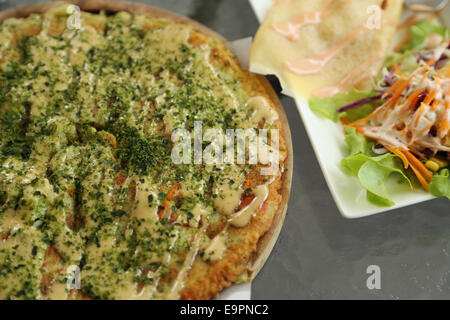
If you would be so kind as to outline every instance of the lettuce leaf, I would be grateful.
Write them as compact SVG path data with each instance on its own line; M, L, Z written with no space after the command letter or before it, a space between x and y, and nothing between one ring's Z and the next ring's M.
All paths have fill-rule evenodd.
M450 199L450 174L449 169L442 169L439 173L439 174L434 176L430 184L430 192L433 196L440 197L446 197Z
M440 25L434 23L428 20L421 20L411 27L411 31L410 40L408 44L402 50L408 50L416 48L422 45L425 41L428 36L432 34L437 34L442 35L443 39L447 39L449 33L447 27Z
M411 27L410 32L411 33L409 42L404 46L403 46L399 52L394 52L387 57L383 65L384 68L390 69L394 63L398 63L401 70L404 74L410 74L419 67L418 59L421 55L425 56L428 51L423 45L427 37L432 34L440 34L444 39L448 39L449 29L444 26L436 24L427 20L421 20Z
M331 97L325 98L318 98L314 97L309 100L309 105L313 112L319 116L330 119L336 122L341 116L345 116L350 121L354 121L369 115L374 109L370 103L348 110L342 113L338 113L338 109L359 100L377 95L377 92L369 92L361 91L353 88L347 93L339 93Z
M371 147L373 143L368 141L365 137L357 133L354 128L346 128L346 142L350 152L350 156L342 160L340 165L343 171L348 174L353 176L357 176L363 188L367 189L367 200L372 203L378 206L392 206L395 204L389 198L389 193L386 186L386 182L392 174L396 174L400 176L402 182L406 182L413 188L411 181L403 172L401 163L397 156L391 153L387 153L383 155L376 155L372 152Z
M346 135L345 137L345 141L349 149L349 156L353 156L361 153L366 155L375 156L375 155L372 151L373 142L371 142L362 135L357 133L355 128L351 127L347 127L345 130Z

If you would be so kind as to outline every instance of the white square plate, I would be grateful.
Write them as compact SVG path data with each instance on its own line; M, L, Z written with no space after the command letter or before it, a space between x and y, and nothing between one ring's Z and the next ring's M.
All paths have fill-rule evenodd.
M342 172L339 165L341 160L347 156L343 130L341 124L332 122L331 120L319 117L312 112L306 101L300 97L294 95L294 99L323 173L332 195L341 214L347 218L359 218L418 203L433 199L433 196L422 190L413 190L408 186L404 184L398 184L396 180L392 179L388 181L388 189L391 195L391 200L395 202L395 206L389 207L380 207L373 205L367 201L365 191L360 184L356 177L349 176ZM267 11L273 4L273 0L249 0L259 21L263 20ZM447 23L450 19L450 6L447 6L442 15L443 20ZM284 91L290 91L289 88L284 88Z

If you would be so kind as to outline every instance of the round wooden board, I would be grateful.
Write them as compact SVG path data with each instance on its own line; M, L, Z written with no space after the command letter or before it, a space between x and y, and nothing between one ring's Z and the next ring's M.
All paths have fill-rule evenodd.
M125 11L135 14L146 14L155 17L168 19L178 23L185 24L192 26L195 30L220 41L226 44L227 40L217 33L197 22L186 17L161 9L142 4L123 1L99 0L82 0L78 1L57 1L35 4L27 6L15 8L0 12L0 24L6 19L13 17L19 18L28 16L33 13L43 13L52 8L60 6L66 3L71 3L79 6L82 11L98 11L103 10L114 13L114 12ZM293 153L291 136L288 121L283 108L276 94L271 86L264 76L260 75L254 74L255 78L259 81L275 106L282 126L282 133L285 138L287 150L287 157L285 161L285 169L282 175L282 185L281 192L282 200L276 213L271 227L261 238L258 243L257 251L254 256L249 269L252 273L253 279L261 269L269 256L275 244L281 230L287 210L290 195L293 167Z

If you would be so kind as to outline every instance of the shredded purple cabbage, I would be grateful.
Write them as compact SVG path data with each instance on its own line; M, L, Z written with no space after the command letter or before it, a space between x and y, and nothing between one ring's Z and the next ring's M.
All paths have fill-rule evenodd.
M422 152L425 156L430 157L434 155L434 152L432 150L428 149L424 149Z
M394 70L392 69L389 74L385 75L385 81L386 83L389 87L393 85L394 83Z
M379 100L382 96L381 94L373 97L369 97L362 99L356 101L352 103L342 107L338 109L338 112L343 112L350 109L360 106L372 101Z

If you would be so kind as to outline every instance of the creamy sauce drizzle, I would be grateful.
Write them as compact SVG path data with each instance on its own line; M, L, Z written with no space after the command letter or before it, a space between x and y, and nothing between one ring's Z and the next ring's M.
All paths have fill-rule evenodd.
M148 196L151 195L156 199L157 197L157 192L152 190L152 191L148 192L145 187L149 185L144 178L143 183L139 183L137 187L136 201L137 201L136 207L133 211L133 215L137 218L155 222L160 219L157 214L158 210L157 205L153 204L154 205L148 205Z
M326 3L320 8L316 11L305 13L292 20L285 22L274 23L272 26L275 31L284 36L292 41L298 40L299 36L298 32L302 28L308 25L312 25L319 24L323 21L323 19L349 2L355 0L340 0L338 4L335 8L330 9L331 5L337 1L335 0L331 0Z
M348 92L351 87L367 78L372 78L378 73L374 70L367 72L368 68L374 63L379 60L384 56L380 53L373 56L369 59L363 63L350 73L336 85L319 89L313 92L313 95L322 98L329 97L334 95L338 93L343 93Z
M239 204L243 193L244 192L243 188L232 185L231 186L226 182L216 187L215 193L217 196L214 200L215 207L217 208L219 212L227 216L231 215ZM239 178L243 181L243 177Z
M165 299L172 300L179 299L180 293L184 285L184 281L187 273L192 266L198 253L201 241L201 238L198 233L193 237L195 237L191 245L191 248L187 255L182 268L179 272L171 288L165 298Z
M230 216L229 220L230 224L236 227L244 227L249 223L251 218L255 213L261 206L267 198L269 193L269 189L267 184L266 184L255 187L253 190L255 197L250 204L246 207Z
M278 113L273 109L265 98L261 96L256 96L258 97L253 97L248 100L247 105L250 109L254 110L251 120L254 123L259 123L263 119L265 119L267 123L272 124L278 119Z
M315 57L294 61L286 61L286 67L293 72L299 75L307 75L320 73L325 66L350 43L359 37L371 31L365 24L355 29L334 45L326 51L315 56Z
M205 250L204 258L205 258L211 261L216 261L222 259L223 255L226 250L226 227L220 234L214 237L211 241L211 242Z

